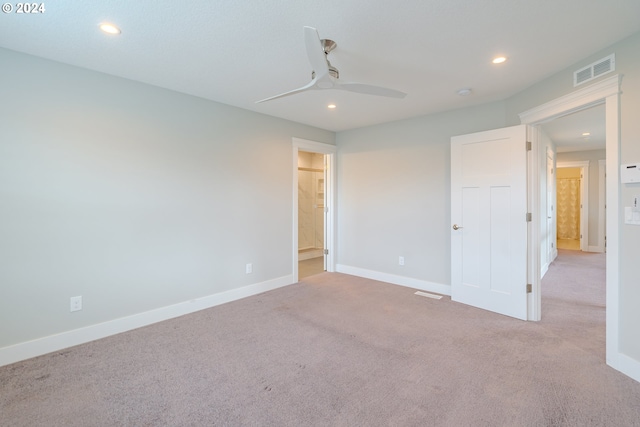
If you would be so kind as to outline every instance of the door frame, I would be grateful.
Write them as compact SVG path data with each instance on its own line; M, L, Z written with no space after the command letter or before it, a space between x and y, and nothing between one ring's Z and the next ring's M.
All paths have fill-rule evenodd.
M324 248L328 250L328 254L325 255L326 271L331 272L335 272L335 254L336 230L335 223L336 215L335 208L337 175L336 162L337 147L329 144L293 137L292 140L292 157L293 183L292 194L293 226L292 233L293 237L292 242L293 264L292 268L293 272L293 282L295 283L299 281L298 266L298 152L300 151L324 154L326 162L325 197L326 223Z
M547 232L547 247L541 253L545 253L545 262L541 269L541 280L546 273L550 264L554 261L557 256L557 232L556 228L557 220L557 212L556 165L556 151L547 145L544 157L540 160L546 162L546 186L544 194L546 205L546 214L541 212L542 220L546 219L545 224L546 224L544 232ZM551 162L549 165L549 159Z
M606 250L606 224L605 220L606 216L606 193L605 189L606 181L606 160L598 160L598 182L599 184L598 189L599 193L598 220L598 244L595 251L603 254Z
M580 235L580 250L584 252L589 252L589 225L588 227L589 219L589 167L590 161L573 161L571 162L556 162L556 181L557 179L557 169L566 168L579 168L581 173L580 190Z
M618 74L519 114L521 123L533 125L534 127L548 121L601 104L605 104L606 140L606 204L607 208L606 221L607 248L606 255L606 363L617 370L622 370L621 362L622 356L619 349L619 298L620 278L619 243L620 229L619 218L620 184L620 84L623 77ZM540 320L541 303L540 280L540 236L538 231L530 241L529 262L534 268L532 292L529 296L530 300L530 320ZM539 193L532 192L532 213L534 217L533 225L538 221L540 203ZM530 183L537 189L540 181L539 167L530 169ZM539 149L537 138L532 138L532 152L537 158Z

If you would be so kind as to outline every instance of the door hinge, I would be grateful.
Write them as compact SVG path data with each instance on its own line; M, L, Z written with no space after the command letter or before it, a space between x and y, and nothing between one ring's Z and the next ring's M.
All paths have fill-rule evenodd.
M526 293L532 293L532 284L527 284L526 287Z
M531 222L532 220L532 213L527 213L526 216L526 222Z
M328 249L324 249L324 254L327 255L328 255L329 252Z
M531 141L526 141L526 151L531 151L532 149L532 145Z

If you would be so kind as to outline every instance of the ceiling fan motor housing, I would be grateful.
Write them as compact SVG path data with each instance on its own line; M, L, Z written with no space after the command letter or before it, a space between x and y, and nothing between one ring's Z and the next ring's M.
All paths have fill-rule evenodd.
M329 71L329 75L334 78L337 79L339 78L339 73L338 69L334 67L329 63L328 65ZM316 74L315 71L312 71L312 73L311 78L314 79Z

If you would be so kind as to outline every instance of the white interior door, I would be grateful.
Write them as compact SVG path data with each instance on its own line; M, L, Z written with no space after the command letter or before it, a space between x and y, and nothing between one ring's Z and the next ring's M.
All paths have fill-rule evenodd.
M451 243L452 253L451 264L452 300L524 320L527 320L527 176L526 125L512 127L454 137L451 141Z

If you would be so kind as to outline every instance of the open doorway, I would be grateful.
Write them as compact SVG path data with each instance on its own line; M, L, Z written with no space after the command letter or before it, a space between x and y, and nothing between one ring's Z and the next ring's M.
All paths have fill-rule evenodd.
M558 162L555 180L557 213L556 220L556 244L558 249L589 251L589 214L590 210L589 191L589 161L565 163ZM604 147L595 156L599 157L601 152L604 161ZM589 153L580 152L576 154L591 157ZM593 203L605 203L602 201L593 199Z
M583 202L581 196L581 190L583 183L581 169L574 167L557 168L556 180L557 196L557 223L556 230L557 242L556 244L558 249L576 250L581 250L582 229L581 224L585 217L581 213Z
M325 247L324 243L325 239L326 207L325 198L326 190L325 186L326 180L325 172L326 154L303 151L298 151L298 278L301 279L326 271Z
M559 249L575 250L601 253L605 252L605 204L606 123L606 111L603 103L544 123L539 126L539 135L542 153L546 150L546 155L541 158L540 170L546 169L546 175L540 174L541 198L541 269L541 278L545 274L549 263L557 256L557 252L548 252L548 246L554 246ZM543 240L548 236L548 241Z
M302 277L306 277L326 271L331 272L335 271L335 214L336 175L335 160L337 148L333 145L303 139L292 137L293 155L293 207L292 251L293 255L293 279L295 283Z
M605 113L604 104L561 117L541 125L540 131L548 141L546 158L544 162L547 169L546 182L539 183L546 188L549 208L547 212L550 231L555 231L556 254L541 275L541 320L558 334L584 350L605 359L606 339L606 261L604 251L604 218L600 221L601 210L604 206L604 180L600 181L606 158ZM549 162L553 157L556 162L555 172ZM574 331L588 331L588 333L578 333ZM541 249L545 243L541 240Z
M625 372L627 369L621 361L622 355L619 348L620 328L620 277L619 240L620 228L619 217L620 189L619 185L620 173L619 169L620 159L619 143L620 139L620 93L621 75L617 75L601 80L591 85L519 114L521 123L537 127L542 124L578 111L584 110L594 106L604 104L605 110L606 169L607 173L605 179L607 212L604 216L606 230L606 362L615 369ZM530 239L529 264L529 278L532 282L532 292L529 299L529 320L540 320L541 314L540 269L540 230L537 222L531 222L531 235L536 237ZM540 213L541 199L538 192L540 180L539 155L537 151L538 141L534 138L532 142L532 162L535 167L530 168L530 181L533 188L530 192L534 216Z
M605 109L604 105L598 105L556 119L540 126L540 133L547 150L546 167L547 171L546 178L541 175L541 187L546 187L547 208L546 215L549 222L549 229L554 228L556 247L560 249L577 250L588 252L605 252L605 184L606 142ZM553 167L554 158L556 163L555 174Z
M581 213L583 204L581 195L583 186L582 179L582 171L578 168L558 168L558 172L556 175L557 201L556 205L558 210L558 220L556 224L556 245L558 249L566 249L574 251L581 250L580 245L582 237L582 221L584 217Z

